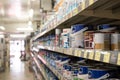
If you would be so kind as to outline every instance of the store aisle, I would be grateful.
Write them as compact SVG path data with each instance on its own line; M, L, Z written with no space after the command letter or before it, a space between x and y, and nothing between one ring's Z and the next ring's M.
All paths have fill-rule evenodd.
M5 70L7 71L3 73L0 73L0 80L33 80L33 76L31 72L30 73L27 65L28 65L28 62L21 62L21 59L20 61L19 56L15 56L14 58L11 58L11 65L9 70Z

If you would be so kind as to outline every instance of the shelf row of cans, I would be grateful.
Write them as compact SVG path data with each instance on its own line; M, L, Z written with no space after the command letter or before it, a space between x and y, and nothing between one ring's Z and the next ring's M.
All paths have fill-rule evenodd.
M119 77L119 70L120 68L113 65L110 65L98 62L90 61L84 60L86 59L80 58L72 57L59 54L51 52L45 51L44 52L43 50L39 52L39 55L45 59L50 65L51 66L61 74L62 74L63 77L68 80L120 80Z
M57 26L56 25L60 23L65 17L65 16L69 14L76 8L78 8L79 5L81 8L79 9L83 9L82 8L82 4L86 2L85 1L89 3L89 0L68 0L70 1L66 0L61 0L57 2L62 2L61 5L62 6L59 6L58 10L52 15L51 16L47 15L49 16L48 19L45 20L44 24L42 24L42 26L40 30L41 33L48 30L49 28L53 28ZM86 5L88 5L87 3Z
M48 36L43 37L39 39L40 44L44 46L50 46L66 48L78 48L89 49L106 50L111 50L115 51L113 50L119 51L120 49L120 29L118 25L112 25L106 24L100 25L97 27L81 24L75 24L77 25L72 25L71 28L57 29L56 28L55 33Z

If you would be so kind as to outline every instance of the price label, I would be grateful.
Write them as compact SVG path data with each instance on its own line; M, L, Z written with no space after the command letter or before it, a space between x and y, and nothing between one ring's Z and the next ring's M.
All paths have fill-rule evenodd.
M78 56L78 50L76 49L74 53L74 56Z
M95 0L89 0L89 5L93 4Z
M100 61L101 53L100 52L96 52L95 55L95 60Z
M86 50L84 53L84 58L88 58L87 57L88 52Z
M73 15L79 14L78 13L78 8L77 8L73 10Z
M109 63L110 59L110 53L105 53L107 54L104 54L103 62Z
M67 49L64 49L64 54L67 54Z
M61 48L61 53L63 53L63 48Z
M118 53L117 65L120 65L120 53Z
M68 53L69 55L73 55L72 52L73 54L73 49L71 48L67 51L70 51Z
M82 10L86 9L85 8L85 1L83 1L82 4Z
M90 52L89 57L89 59L93 59L94 55L94 52Z
M81 57L82 51L80 50L78 50L78 52L77 56L80 57Z

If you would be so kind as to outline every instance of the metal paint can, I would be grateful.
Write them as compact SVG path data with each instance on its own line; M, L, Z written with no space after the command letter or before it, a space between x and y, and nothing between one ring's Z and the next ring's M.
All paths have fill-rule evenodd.
M114 33L112 34L111 35L111 49L114 50L120 50L120 34L118 33Z
M95 33L94 36L94 48L100 50L110 50L110 34L108 33Z
M111 73L113 73L114 70L110 69L102 69L98 68L98 69L93 68L89 68L88 73L88 78L91 79L96 79L101 80L102 79L106 79L112 76Z
M79 74L88 74L88 69L91 68L92 68L92 66L86 65L80 65L80 69Z
M70 34L71 40L71 47L76 48L84 48L84 36L83 32L89 28L84 28L84 25L82 24L78 24L80 25L73 25L71 28L72 33Z

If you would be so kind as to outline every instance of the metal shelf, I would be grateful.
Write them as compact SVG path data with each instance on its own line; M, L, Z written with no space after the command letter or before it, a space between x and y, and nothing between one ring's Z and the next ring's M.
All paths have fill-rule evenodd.
M92 50L85 49L75 48L66 48L52 47L43 47L43 46L38 48L51 51L58 52L64 54L73 56L80 57L87 59L98 61L100 61L106 63L114 64L120 66L120 51L110 51L96 50L92 49Z
M40 66L40 63L39 65L38 61L32 53L30 53L34 61L41 73L45 80L47 80L46 76L43 70L45 70L41 67L43 66Z
M35 40L40 37L44 35L45 35L50 32L56 28L70 27L72 25L77 23L88 24L96 25L101 24L120 24L120 14L119 16L120 10L120 2L119 0L115 1L117 0L85 0L85 2L84 2L75 9L72 11L67 15L60 20L62 21L57 22L51 27L47 27L49 28L45 31L41 33L40 33L33 38L33 40Z
M44 64L57 76L59 80L67 80L61 75L63 74L61 74L56 70L52 67L51 67L49 63L44 63L45 60L39 55L38 56L38 57L43 63ZM43 60L44 60L44 61L43 62Z

